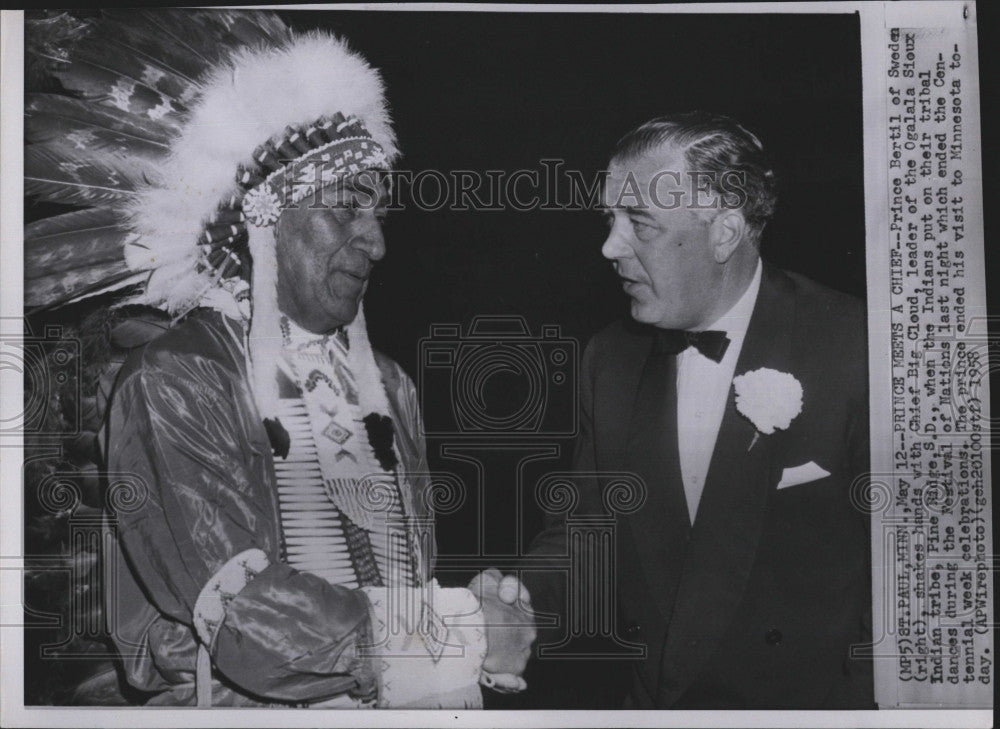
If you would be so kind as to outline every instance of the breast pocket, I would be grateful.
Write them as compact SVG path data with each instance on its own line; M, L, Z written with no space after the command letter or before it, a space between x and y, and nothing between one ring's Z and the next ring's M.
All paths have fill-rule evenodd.
M799 465L787 467L783 469L776 487L778 491L790 488L806 485L829 477L832 473L814 461L810 461Z

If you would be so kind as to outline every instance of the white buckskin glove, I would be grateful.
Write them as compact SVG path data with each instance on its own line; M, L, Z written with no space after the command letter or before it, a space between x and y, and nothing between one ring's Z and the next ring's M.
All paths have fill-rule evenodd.
M486 656L486 635L479 600L466 588L441 588L435 579L421 587L361 587L369 600L374 645L361 648L363 655L371 656L376 663L379 679L377 707L382 708L430 708L469 709L482 708L483 704L480 686L481 668Z

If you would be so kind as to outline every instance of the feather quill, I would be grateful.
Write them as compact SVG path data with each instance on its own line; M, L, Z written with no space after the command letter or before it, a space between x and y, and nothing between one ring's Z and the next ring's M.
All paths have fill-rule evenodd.
M223 11L201 11L197 14L210 16L210 19L222 27L240 44L253 46L265 44L278 45L290 39L290 30L278 16L272 12L266 11Z
M207 24L204 15L212 11L201 11L181 10L169 12L154 10L138 10L135 15L154 29L156 33L195 56L205 69L216 64L230 50L220 37L219 30Z
M183 117L184 107L179 102L162 94L142 81L116 71L113 66L89 54L90 58L74 56L69 63L53 56L45 57L51 64L51 72L63 85L66 89L75 92L88 101L106 105L157 121L164 118L176 125Z
M108 41L109 45L122 58L122 63L142 68L144 77L151 79L158 90L168 91L181 104L186 106L197 98L198 90L197 78L206 71L197 63L183 62L179 65L175 57L163 54L169 53L168 47L175 45L152 37L136 41L131 38L129 32L135 30L124 26L118 28L110 21L105 21L113 39ZM192 58L187 54L186 59ZM138 41L144 45L137 45Z
M96 150L114 152L122 156L137 156L149 160L160 160L169 153L169 128L162 124L115 109L64 96L52 94L32 94L27 96L25 106L25 136L29 143L54 143L67 142L81 152Z
M25 227L24 264L24 276L27 282L57 273L73 269L83 264L90 265L108 263L124 259L123 245L127 234L119 215L112 210L103 208L95 208L66 213L31 223Z
M102 34L112 38L114 43L140 57L154 62L194 84L207 69L205 59L199 57L184 45L178 43L147 17L134 10L106 10L102 11Z
M109 182L113 183L122 176L126 176L131 181L129 185L133 189L147 181L154 181L158 179L159 172L158 159L150 159L113 148L102 148L96 145L81 150L79 138L54 139L48 143L32 146L44 148L51 156L65 160L72 160L73 169L83 166L91 170L106 170L109 177Z
M210 64L223 58L238 47L283 42L290 37L290 30L274 13L258 11L185 10L166 13L138 13L134 11L105 11L100 28L119 60L118 69L141 67L146 69L146 78L156 78L156 89L183 103L189 103L197 94L197 80L204 75Z
M137 287L133 294L137 293L148 280L149 276L149 271L141 271L133 273L114 277L110 280L102 282L78 294L67 300L59 302L57 306L75 303L82 300L118 291L130 287ZM118 307L128 305L129 300L117 300L111 307Z
M85 206L98 206L134 197L136 186L141 180L134 168L109 154L105 160L88 159L84 160L69 158L58 151L43 145L28 145L24 152L25 193L49 202Z
M107 43L102 40L114 27L113 23L97 23L88 41L75 44L67 64L54 56L52 73L69 89L78 92L88 99L157 120L165 117L176 123L182 121L186 103L194 97L197 89L190 82L232 52L241 42L216 21L213 11L173 10L169 11L139 10L116 16L124 23L132 23L136 28L128 37L129 53L123 53L123 46L115 41ZM172 70L182 55L191 58L180 75ZM162 63L158 58L169 45L176 49ZM152 37L159 41L150 43Z
M26 308L49 307L57 307L77 298L95 295L99 290L108 291L127 285L128 280L135 277L135 273L129 270L124 260L80 267L31 280L25 285L25 304Z
M97 67L105 68L125 78L183 106L181 100L186 94L192 82L162 64L124 48L112 36L89 39L79 44L72 54L71 61L76 62L82 61Z
M138 21L145 24L154 34L167 39L181 49L185 49L196 57L206 70L225 60L230 54L247 46L278 45L290 39L290 30L275 13L267 11L233 11L207 9L203 10L179 10L168 12L153 10L142 10L128 14L132 22Z

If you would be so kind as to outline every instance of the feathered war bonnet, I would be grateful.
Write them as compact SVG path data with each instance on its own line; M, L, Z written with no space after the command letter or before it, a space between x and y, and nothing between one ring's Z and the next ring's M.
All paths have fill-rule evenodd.
M234 301L246 317L245 290L234 275L242 265L241 246L245 245L252 259L250 353L255 395L264 418L274 416L277 396L276 370L281 340L278 309L275 225L282 209L347 176L364 170L387 169L398 153L379 73L340 39L322 32L311 32L272 48L246 48L235 53L227 62L213 69L200 84L200 93L156 183L141 191L127 210L134 237L124 246L129 269L151 271L141 301L179 314L198 304L213 306L235 316ZM348 328L348 340L368 345L362 310Z
M47 308L126 287L137 287L123 303L147 304L179 317L198 305L250 321L248 350L255 395L263 418L272 417L277 403L276 367L280 342L274 226L282 209L356 171L388 168L398 155L380 74L342 40L323 31L295 35L271 12L166 10L104 13L101 19L79 23L64 14L37 24L42 40L29 49L73 96L33 93L26 98L25 190L42 200L88 207L35 222L25 230L26 307ZM347 333L371 357L361 310ZM252 270L249 292L243 278Z

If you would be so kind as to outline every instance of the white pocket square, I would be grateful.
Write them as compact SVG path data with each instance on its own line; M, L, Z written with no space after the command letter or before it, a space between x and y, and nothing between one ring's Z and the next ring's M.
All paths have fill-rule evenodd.
M799 466L784 469L780 480L777 486L778 490L814 481L828 476L831 474L814 462L809 462Z

